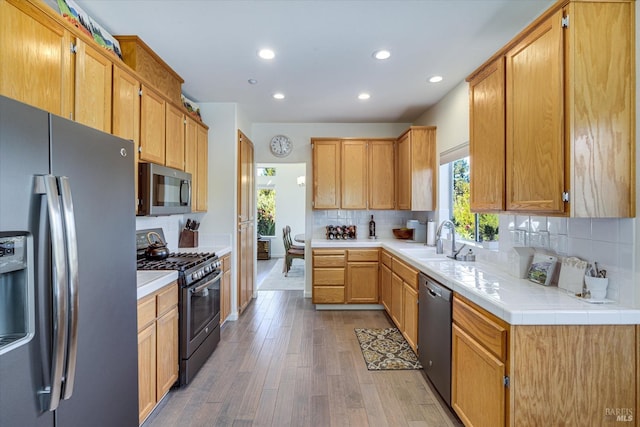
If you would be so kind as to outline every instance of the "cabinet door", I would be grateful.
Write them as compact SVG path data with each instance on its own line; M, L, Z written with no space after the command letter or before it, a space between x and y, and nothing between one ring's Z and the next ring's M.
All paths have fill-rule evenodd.
M500 427L505 425L505 413L506 389L503 384L503 379L505 375L505 365L454 323L452 327L452 393L451 402L453 408L465 425L472 426Z
M148 86L142 85L141 105L140 128L140 160L151 162L164 165L165 161L165 102L164 98Z
M224 271L221 283L221 289L220 300L221 308L220 323L222 324L230 314L231 306L231 277L230 260L230 256L226 255L222 260L223 270Z
M312 147L313 161L312 165L313 173L313 209L339 209L341 205L340 191L341 175L341 144L339 140L333 140L329 141L312 141Z
M73 104L73 69L71 61L71 35L62 26L30 3L22 0L5 0L0 3L0 90L1 94L63 117L72 118Z
M407 132L397 140L397 178L396 182L397 188L397 203L398 209L405 210L411 209L411 193L412 189L411 184L411 147L410 134Z
M247 221L254 215L251 211L253 191L252 183L253 181L253 144L243 133L239 131L238 140L239 163L238 192L238 213L240 222Z
M403 281L401 277L392 272L391 279L391 312L390 314L392 319L400 331L402 331L404 327L403 323L404 317L403 312L404 306L403 302L404 290Z
M405 282L403 284L403 334L408 343L414 351L416 350L418 331L418 292L409 284Z
M113 87L112 102L113 106L112 123L112 133L117 136L133 141L134 147L134 153L130 153L134 158L134 188L136 189L134 193L137 200L138 178L137 170L139 141L140 95L140 83L135 77L118 66L113 66ZM134 201L137 210L138 203Z
M157 399L160 400L169 390L176 381L178 377L178 366L179 362L178 357L178 309L175 305L172 309L161 317L157 319L157 354L156 358L157 370Z
M139 398L139 422L141 423L148 416L155 406L156 402L156 323L154 322L146 328L138 333L138 376Z
M197 171L197 139L198 125L195 120L186 115L185 121L184 142L185 146L184 149L185 171L192 174L192 211L196 211L198 186Z
M504 195L505 191L505 73L504 58L500 57L472 79L469 83L470 107L470 141L469 145L470 163L470 207L473 212L494 212L503 211L505 207Z
M349 262L347 265L347 276L346 283L347 303L378 303L378 262Z
M166 152L165 165L180 170L184 170L185 142L185 122L184 115L180 109L171 104L166 103L165 130L165 148Z
M367 142L363 140L344 140L341 145L341 208L346 209L367 209L367 157Z
M103 52L79 39L76 39L75 68L75 74L74 119L78 122L111 134L112 92L112 84L113 62Z
M506 168L507 176L506 210L513 211L564 213L562 194L565 190L565 150L563 128L564 114L563 73L563 37L561 25L562 9L543 22L531 33L506 54L507 104Z
M254 288L254 244L256 237L253 224L249 222L241 223L239 227L238 245L239 243L238 260L238 309L241 313L252 300Z
M208 128L198 125L197 130L197 168L195 194L196 194L195 203L196 201L195 211L200 212L206 212L208 209ZM253 185L253 181L251 178L251 185ZM253 164L253 159L251 163Z
M384 209L389 210L395 208L395 140L376 140L374 141L369 141L368 152L368 209Z
M391 314L392 290L392 276L391 269L382 263L380 266L380 294L381 302L385 309L388 314Z

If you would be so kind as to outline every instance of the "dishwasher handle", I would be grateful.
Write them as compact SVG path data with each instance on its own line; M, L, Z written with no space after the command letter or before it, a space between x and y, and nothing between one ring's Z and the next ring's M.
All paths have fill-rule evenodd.
M426 290L428 295L433 298L438 298L443 299L446 301L451 301L452 291L436 282L428 276L421 274L420 277L420 283L424 286Z

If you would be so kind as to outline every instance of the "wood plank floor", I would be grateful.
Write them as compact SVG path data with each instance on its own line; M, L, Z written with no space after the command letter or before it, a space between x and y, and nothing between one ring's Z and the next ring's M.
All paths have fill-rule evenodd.
M225 323L221 331L221 341L216 350L187 388L172 390L145 422L144 427L185 426L378 426L461 426L435 393L421 371L367 371L354 331L358 327L374 328L392 326L383 311L316 311L310 299L304 299L302 291L266 291L259 294L238 321Z

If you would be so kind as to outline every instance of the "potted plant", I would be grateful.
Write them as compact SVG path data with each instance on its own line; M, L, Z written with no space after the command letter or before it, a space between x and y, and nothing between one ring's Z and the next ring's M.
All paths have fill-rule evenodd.
M482 224L482 232L481 234L483 243L483 247L490 249L498 249L498 242L496 238L498 234L498 227L488 223Z

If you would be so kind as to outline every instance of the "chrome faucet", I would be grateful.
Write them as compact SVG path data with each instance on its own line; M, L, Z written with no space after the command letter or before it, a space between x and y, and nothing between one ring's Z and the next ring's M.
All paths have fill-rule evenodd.
M441 234L443 227L448 227L451 231L451 239L452 243L451 250L451 255L448 255L449 258L456 259L460 251L464 248L465 244L464 244L458 249L456 249L455 238L455 224L450 220L444 220L439 226L436 233L436 254L444 254L443 245Z

